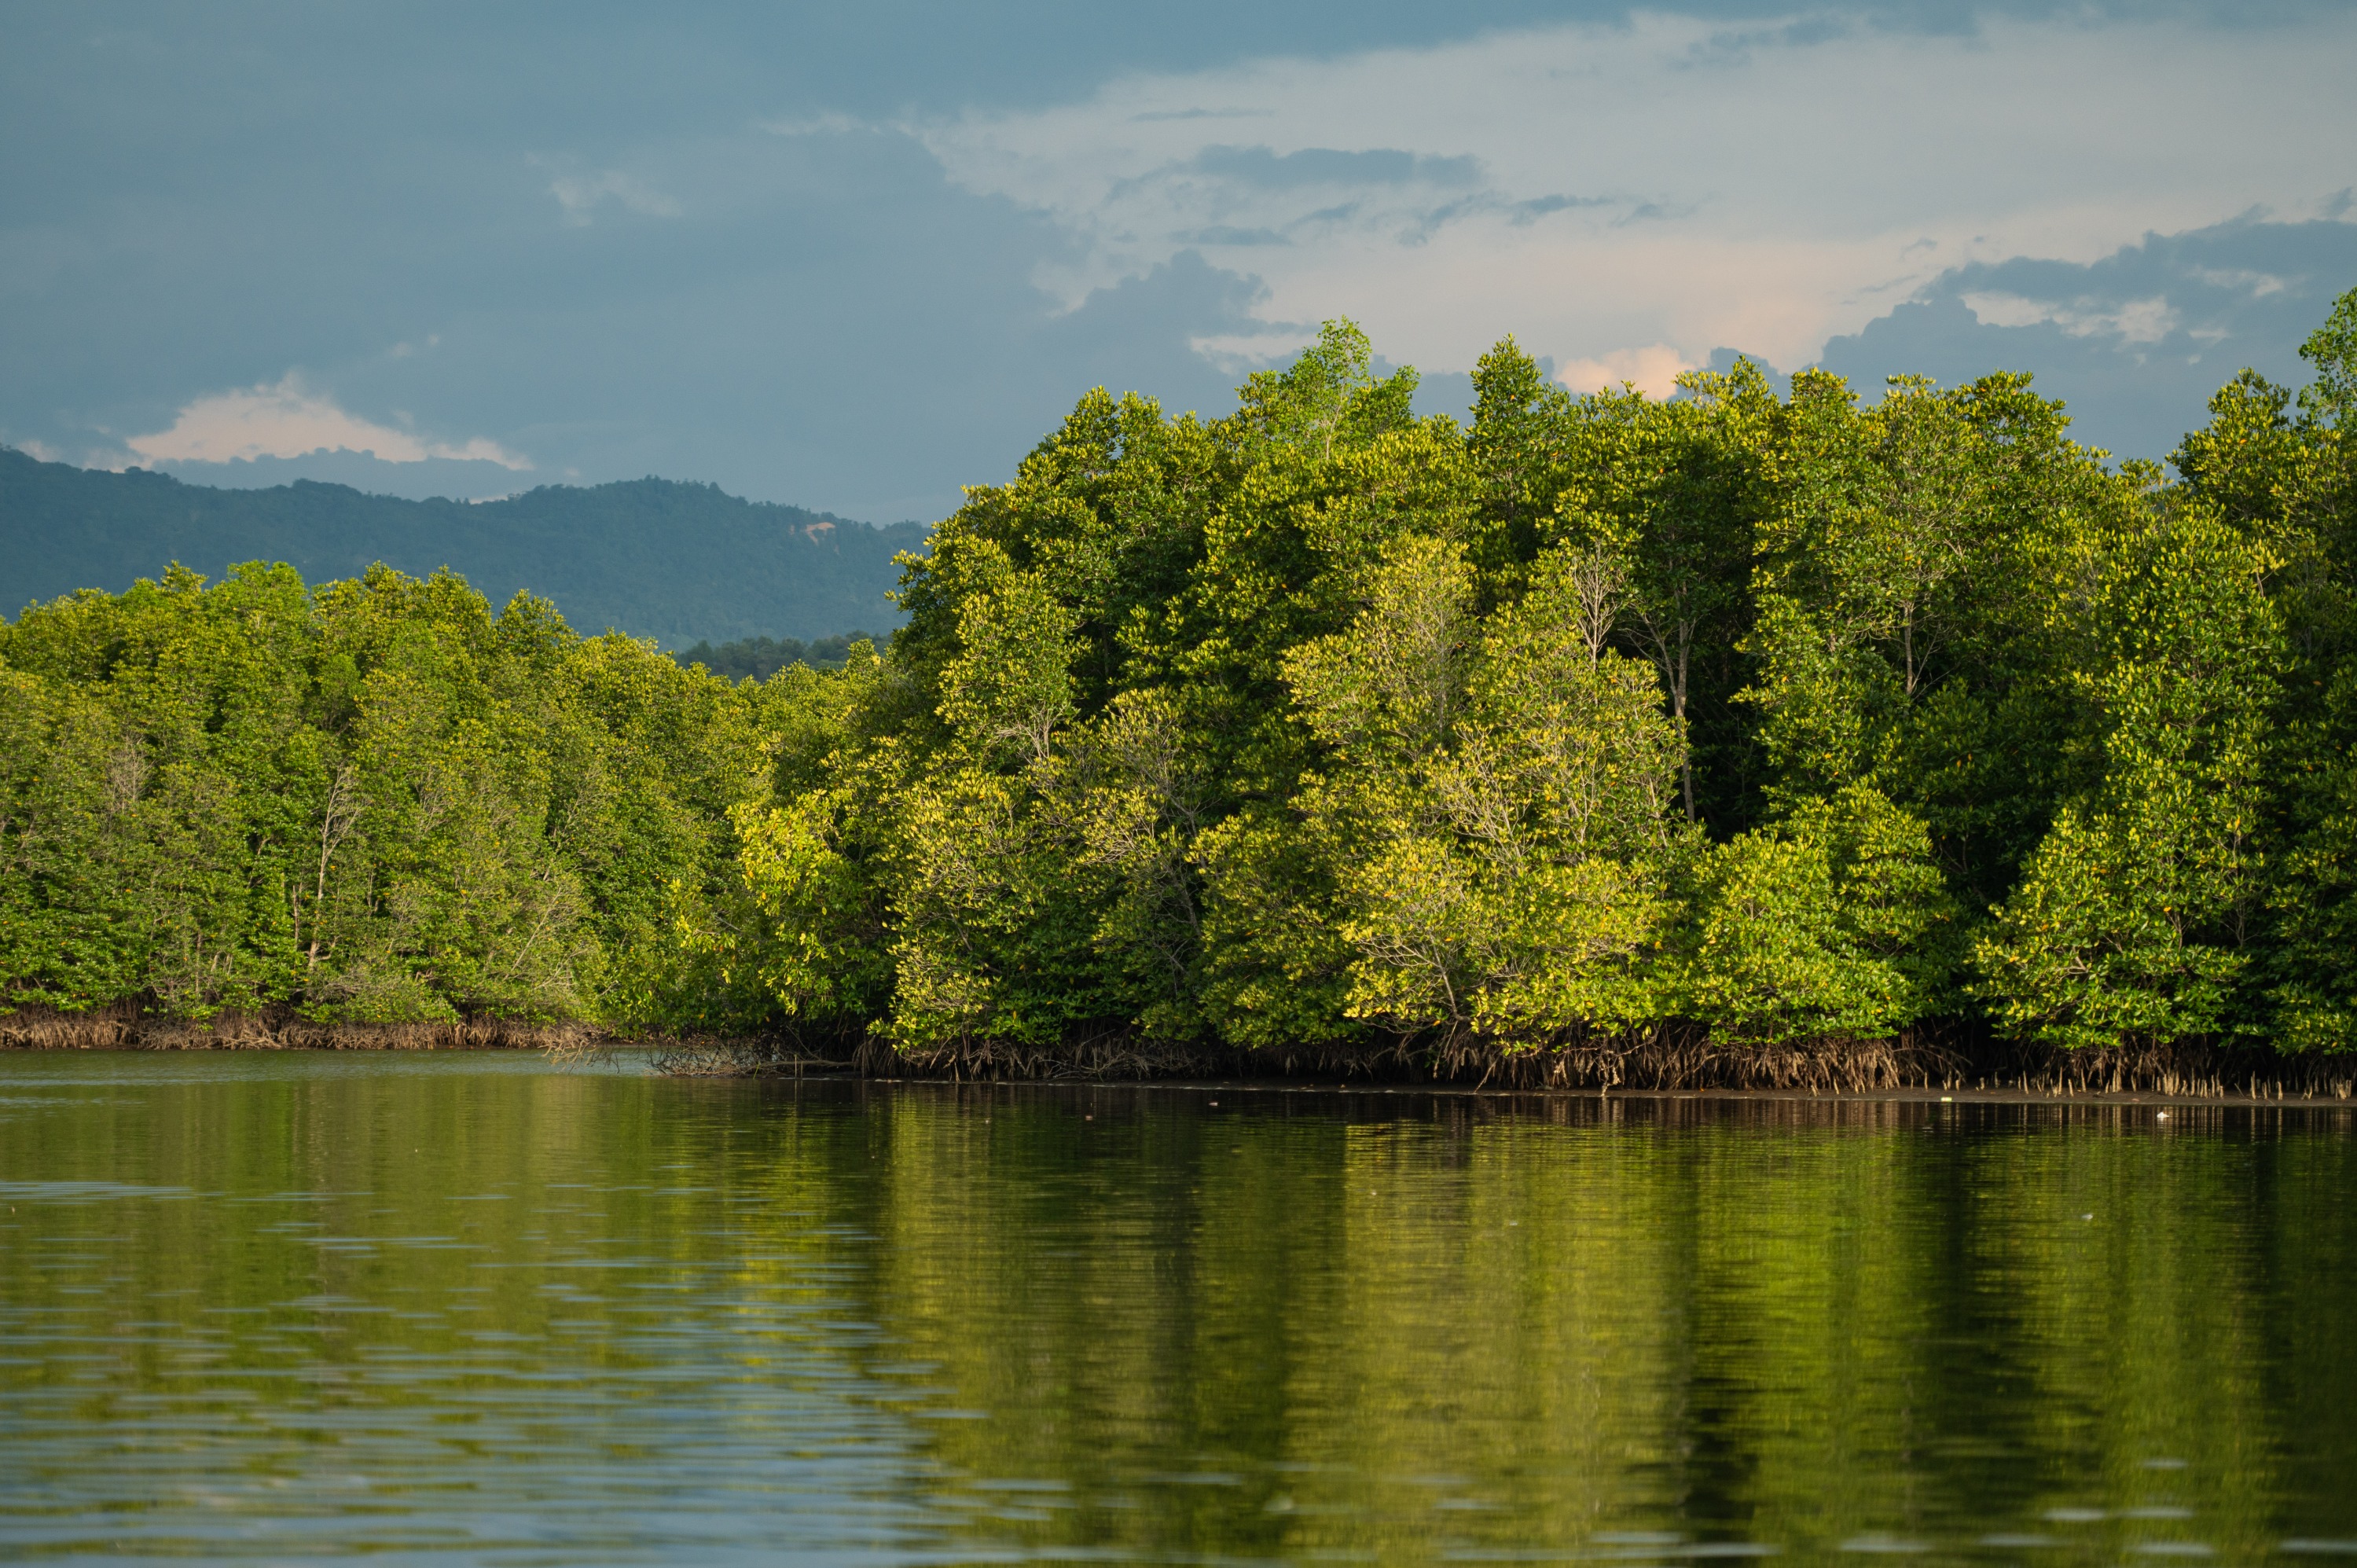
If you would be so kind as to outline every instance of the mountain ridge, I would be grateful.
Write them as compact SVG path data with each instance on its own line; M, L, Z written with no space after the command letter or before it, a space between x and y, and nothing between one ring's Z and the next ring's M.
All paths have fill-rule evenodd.
M377 561L419 575L447 565L498 604L524 590L550 599L579 631L612 628L673 647L763 636L818 639L857 628L889 630L902 618L886 596L898 582L897 553L922 548L929 525L911 521L877 526L795 506L732 497L714 484L648 478L588 487L545 485L497 500L407 499L308 479L257 489L214 489L143 468L111 472L46 461L0 446L0 616L87 586L119 591L178 561L210 577L241 561L285 561L311 582L354 576Z

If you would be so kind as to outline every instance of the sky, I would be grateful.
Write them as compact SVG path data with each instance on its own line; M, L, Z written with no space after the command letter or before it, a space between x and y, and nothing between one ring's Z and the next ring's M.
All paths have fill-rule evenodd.
M2298 345L2357 275L2357 6L2284 0L2141 5L1727 0L1641 8L1582 0L1437 7L1426 0L1205 0L1182 7L878 0L857 5L10 3L0 25L0 444L94 467L147 467L210 485L330 478L392 494L476 497L657 474L874 521L944 516L965 485L999 482L1092 385L1152 393L1170 411L1228 412L1241 376L1286 360L1329 317L1359 320L1386 363L1418 367L1424 412L1462 413L1478 356L1508 333L1576 390L1628 382L1665 396L1681 371L1748 354L1783 372L1820 364L1877 396L1885 376L2023 370L2070 407L2079 438L2124 456L2163 456L2239 368L2298 383Z

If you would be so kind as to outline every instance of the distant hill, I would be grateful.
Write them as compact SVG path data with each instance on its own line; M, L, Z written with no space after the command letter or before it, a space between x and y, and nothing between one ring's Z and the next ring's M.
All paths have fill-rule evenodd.
M870 637L858 628L848 633L808 642L791 638L774 639L766 637L728 641L716 648L705 640L673 653L682 664L703 663L710 672L734 682L748 678L765 682L779 671L800 661L817 669L839 669L847 662L851 646L865 638L881 648L888 644L888 637Z
M406 500L307 480L264 490L189 486L161 473L85 470L0 447L0 615L87 586L118 591L177 561L212 577L235 562L285 561L313 582L354 575L378 561L420 575L447 564L499 606L521 589L551 598L576 630L593 634L609 627L677 648L694 642L780 637L815 641L860 628L884 633L900 621L885 595L897 584L896 552L921 549L927 527L909 521L879 528L786 505L749 502L708 485L649 478L588 488L544 487L500 501Z

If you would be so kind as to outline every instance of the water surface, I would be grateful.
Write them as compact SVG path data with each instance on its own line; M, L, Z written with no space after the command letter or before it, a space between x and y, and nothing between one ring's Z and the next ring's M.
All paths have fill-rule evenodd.
M1929 1562L2357 1561L2357 1135L2349 1112L1616 1100L684 1082L508 1056L0 1054L0 1557L476 1563L1627 1562L1911 1552Z

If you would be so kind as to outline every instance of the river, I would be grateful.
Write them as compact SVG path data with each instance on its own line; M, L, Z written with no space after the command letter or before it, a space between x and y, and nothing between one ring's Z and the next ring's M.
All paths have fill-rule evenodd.
M1925 1562L2357 1559L2357 1128L2350 1110L1526 1098L1275 1090L904 1086L658 1079L631 1058L567 1069L531 1054L0 1054L0 1558L274 1562L366 1555L381 1563L1622 1562L1912 1552Z

